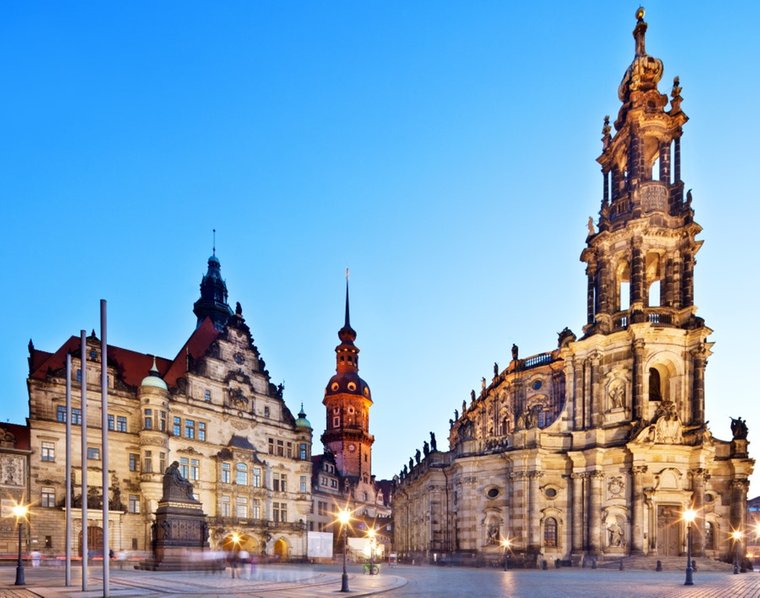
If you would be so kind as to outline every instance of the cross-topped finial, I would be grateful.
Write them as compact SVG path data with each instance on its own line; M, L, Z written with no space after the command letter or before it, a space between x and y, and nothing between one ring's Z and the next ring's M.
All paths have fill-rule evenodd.
M216 256L215 255L215 236L216 230L214 229L216 228L212 229L213 238L212 245L212 255Z

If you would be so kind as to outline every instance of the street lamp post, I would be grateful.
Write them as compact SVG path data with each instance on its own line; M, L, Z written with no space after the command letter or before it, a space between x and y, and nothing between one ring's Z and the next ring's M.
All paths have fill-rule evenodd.
M509 551L511 547L511 541L507 538L503 538L500 543L504 550L503 551L504 557L503 561L503 565L504 571L508 570L509 560Z
M341 509L338 514L338 519L341 525L343 536L343 568L341 582L341 592L350 592L349 588L347 570L346 568L347 564L347 528L351 518L350 510L346 509Z
M28 513L28 507L22 504L13 505L12 511L17 520L18 528L18 552L16 572L15 584L16 586L25 585L25 578L24 567L22 557L22 525Z
M694 585L693 580L693 571L691 554L692 538L692 525L696 517L696 510L689 508L684 511L682 517L687 524L687 557L686 576L684 585Z
M742 538L743 534L741 530L734 530L731 535L733 540L734 546L734 564L733 573L738 575L739 571L739 552L740 542Z

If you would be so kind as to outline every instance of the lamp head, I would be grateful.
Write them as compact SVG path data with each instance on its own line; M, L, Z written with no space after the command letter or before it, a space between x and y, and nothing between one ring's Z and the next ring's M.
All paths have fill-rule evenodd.
M734 541L739 541L743 536L743 532L740 530L736 530L732 531L731 536Z
M337 517L341 525L347 525L351 518L351 512L347 509L342 509L338 511Z
M17 504L12 507L12 513L17 519L26 518L28 511L28 506L21 504Z
M689 508L685 510L684 511L682 515L683 520L690 524L694 522L696 518L697 513L694 509L690 508Z

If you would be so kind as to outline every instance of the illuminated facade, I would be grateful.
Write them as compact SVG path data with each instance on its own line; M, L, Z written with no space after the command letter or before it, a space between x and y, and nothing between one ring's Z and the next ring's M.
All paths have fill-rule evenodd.
M511 539L515 553L529 561L539 558L568 561L629 555L672 556L686 553L686 528L680 514L691 505L698 511L693 537L694 555L731 559L731 529L745 529L747 483L755 462L748 457L745 422L735 419L733 441L713 439L705 420L704 372L711 352L710 332L694 305L695 256L700 247L690 191L685 193L680 166L682 128L686 120L677 76L669 98L656 89L663 72L662 61L646 53L644 12L640 9L634 31L635 56L618 89L621 105L613 128L605 117L600 158L604 183L598 221L589 220L586 246L581 255L587 274L587 315L581 339L566 328L560 333L556 350L521 359L515 346L508 367L494 375L450 421L449 452L434 451L402 471L394 496L395 549L404 554L432 558L433 553L467 553L501 559L501 539Z
M162 493L162 473L175 460L183 476L190 480L208 518L211 548L230 547L233 534L250 553L284 558L305 556L307 522L311 501L311 430L302 412L296 420L283 400L283 387L273 385L238 303L235 312L227 304L227 287L221 277L219 261L214 254L208 261L208 271L201 284L201 297L194 305L198 326L174 358L164 359L109 345L108 350L109 487L105 493L111 507L108 521L112 550L149 550L154 513ZM45 555L62 554L64 547L65 354L72 354L74 550L79 550L83 525L81 520L80 393L82 374L80 338L72 337L52 354L30 346L29 398L31 524L31 544L39 547ZM100 398L101 347L94 334L87 338L88 456L88 545L95 551L102 549L101 421Z

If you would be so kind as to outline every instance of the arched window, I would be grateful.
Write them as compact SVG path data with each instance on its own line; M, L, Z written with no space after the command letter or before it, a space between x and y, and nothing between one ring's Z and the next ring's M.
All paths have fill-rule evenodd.
M661 401L663 397L662 392L662 385L660 373L656 368L649 368L649 401Z
M623 311L629 309L630 303L630 280L631 276L630 271L630 266L628 262L624 261L618 265L617 272L617 285L618 295L617 299L618 307L618 311Z
M545 520L544 525L544 547L557 547L557 522L555 518L551 517Z

